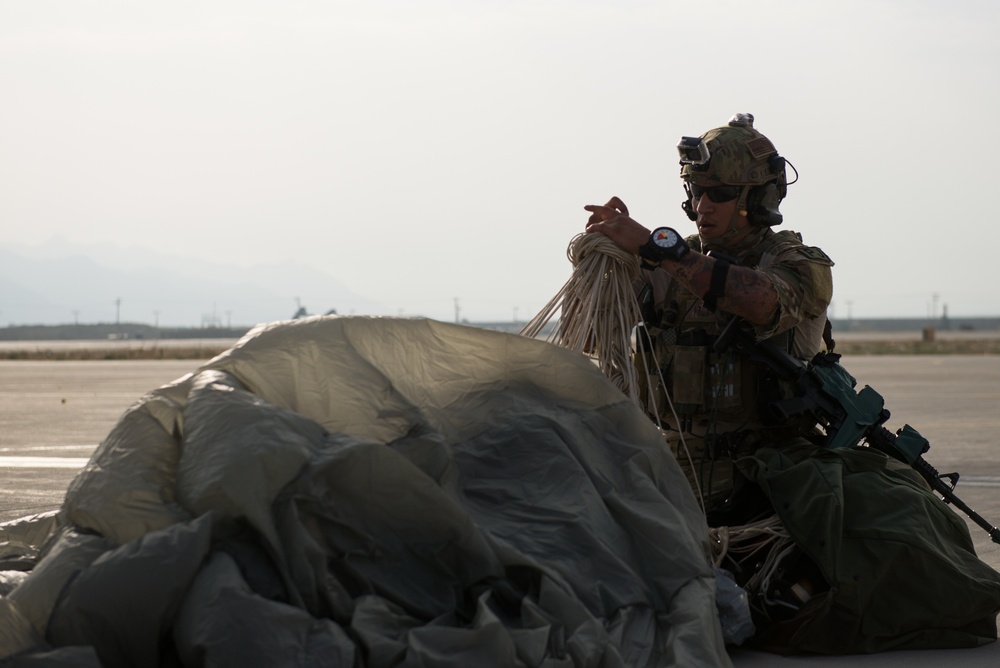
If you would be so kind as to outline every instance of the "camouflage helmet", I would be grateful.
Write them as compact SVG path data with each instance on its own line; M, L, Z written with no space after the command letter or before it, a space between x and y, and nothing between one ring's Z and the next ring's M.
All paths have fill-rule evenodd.
M710 130L698 138L683 137L677 147L681 155L681 179L704 186L725 185L759 186L777 180L779 189L784 190L784 159L780 157L772 142L753 127L753 114L739 113L731 118L727 125Z
M691 184L707 188L724 185L741 187L737 203L737 216L747 216L752 224L763 226L780 225L783 218L778 209L787 192L785 168L786 161L777 151L769 139L753 128L753 114L738 113L731 118L727 125L710 130L700 137L682 137L677 147L681 157L681 174L687 199L680 205L691 220L697 220Z

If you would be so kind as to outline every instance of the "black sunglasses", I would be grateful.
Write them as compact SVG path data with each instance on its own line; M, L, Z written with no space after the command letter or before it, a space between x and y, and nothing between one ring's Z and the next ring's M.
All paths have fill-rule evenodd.
M742 186L725 186L703 187L692 183L690 186L691 193L694 199L699 199L703 194L707 194L709 199L715 203L721 203L730 201L736 199L740 194L742 190Z

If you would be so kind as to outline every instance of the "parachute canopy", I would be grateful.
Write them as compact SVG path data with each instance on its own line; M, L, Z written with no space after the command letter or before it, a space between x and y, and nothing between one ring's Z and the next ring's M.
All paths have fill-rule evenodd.
M331 316L262 326L195 372L152 392L127 411L71 485L48 550L23 581L0 601L0 658L23 652L78 665L158 665L167 654L180 665L501 665L506 666L729 665L715 609L715 576L708 556L707 529L687 483L653 424L582 355L524 337L432 321Z

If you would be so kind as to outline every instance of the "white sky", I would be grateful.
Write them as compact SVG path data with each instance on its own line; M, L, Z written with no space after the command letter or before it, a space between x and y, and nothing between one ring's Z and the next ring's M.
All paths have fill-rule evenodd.
M486 0L276 2L246 1L97 2L0 0L0 243L37 245L53 239L151 249L172 255L245 266L291 258L329 273L395 312L452 319L456 297L468 320L528 318L552 297L570 274L565 248L587 220L582 206L619 195L647 228L665 224L694 232L682 211L675 142L722 124L736 111L747 111L801 174L782 207L786 225L835 258L835 317L924 316L946 304L950 315L997 315L998 192L1000 47L1000 4L992 0L705 1Z

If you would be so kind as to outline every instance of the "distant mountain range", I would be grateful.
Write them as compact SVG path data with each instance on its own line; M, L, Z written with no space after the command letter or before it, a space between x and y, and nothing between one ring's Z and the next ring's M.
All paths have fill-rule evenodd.
M209 263L157 254L143 249L127 249L74 245L58 239L37 247L0 247L0 326L12 325L128 322L177 327L238 326L291 318L302 308L311 314L323 314L334 310L339 313L384 314L388 312L384 306L357 293L337 279L321 271L290 261L250 267L227 265L224 261Z

